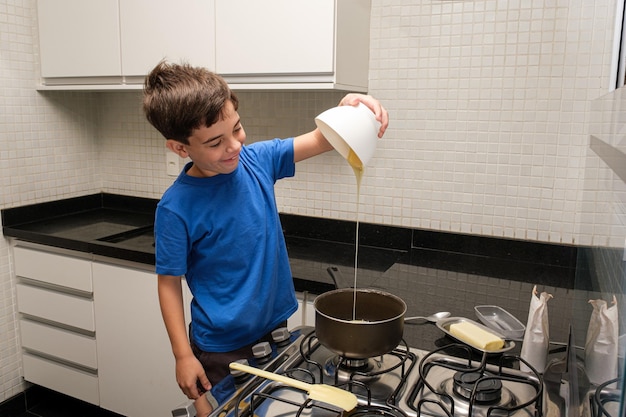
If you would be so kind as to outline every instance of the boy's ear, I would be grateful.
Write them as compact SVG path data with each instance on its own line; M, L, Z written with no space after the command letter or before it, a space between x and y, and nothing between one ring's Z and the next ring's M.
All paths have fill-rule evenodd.
M188 157L188 156L185 145L177 141L172 139L168 139L166 142L166 147L171 151L178 155L182 158L184 158Z

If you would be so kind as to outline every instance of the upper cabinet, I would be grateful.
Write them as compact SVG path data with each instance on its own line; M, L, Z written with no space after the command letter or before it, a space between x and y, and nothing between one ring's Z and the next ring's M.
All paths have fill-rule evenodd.
M65 77L121 77L120 43L119 10L117 1L101 0L88 1L78 0L38 0L38 13L41 76L50 79Z
M161 60L165 58L173 62L187 62L193 65L206 67L213 70L215 66L214 54L215 36L212 26L215 19L213 1L205 0L184 0L155 2L154 0L119 0L120 10L120 23L122 74L127 77L140 77L139 80L126 80L126 81L143 83L144 76Z
M161 59L206 67L224 76L233 89L334 89L366 92L368 84L370 0L269 0L262 2L251 0L181 0L174 2L143 0L38 0L41 71L40 89L77 89L102 90L141 89L144 77Z
M145 75L161 60L165 58L174 62L184 61L214 69L214 3L207 0L179 0L175 2L161 2L157 5L151 0L38 0L38 11L42 89L140 89Z
M216 71L226 77L231 85L243 88L253 88L260 85L279 87L281 83L288 83L293 88L330 88L361 91L366 91L368 84L370 2L361 0L274 0L261 2L254 0L216 0Z

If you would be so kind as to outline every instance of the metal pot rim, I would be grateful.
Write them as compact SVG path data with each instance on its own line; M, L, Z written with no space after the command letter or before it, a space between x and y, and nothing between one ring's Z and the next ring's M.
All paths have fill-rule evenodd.
M316 312L328 319L341 323L363 325L376 325L394 321L404 317L407 310L407 305L401 298L393 294L381 290L368 288L358 289L356 291L357 293L368 293L375 294L392 299L399 303L402 307L402 312L396 316L383 320L356 322L331 316L321 311L318 307L318 302L323 299L335 294L348 292L353 294L355 290L352 288L342 288L329 291L319 295L314 301L314 307Z

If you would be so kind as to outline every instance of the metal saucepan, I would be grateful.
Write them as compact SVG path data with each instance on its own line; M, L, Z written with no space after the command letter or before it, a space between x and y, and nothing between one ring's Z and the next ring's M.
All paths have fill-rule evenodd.
M354 289L344 289L330 291L322 294L315 299L314 304L316 313L315 326L316 335L320 343L332 351L348 359L362 359L379 356L391 351L399 344L402 339L404 327L404 317L407 307L404 301L396 296L379 290L369 289L356 289L356 305Z

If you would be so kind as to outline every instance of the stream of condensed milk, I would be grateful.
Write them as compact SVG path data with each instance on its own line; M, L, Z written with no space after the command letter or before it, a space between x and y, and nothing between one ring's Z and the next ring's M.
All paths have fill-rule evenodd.
M360 191L361 181L364 169L363 165L359 157L350 149L347 159L355 174L357 187L357 199L356 222L355 245L354 270L354 282L353 305L353 314L352 321L361 321L356 318L357 281L358 259L359 237L359 225Z

